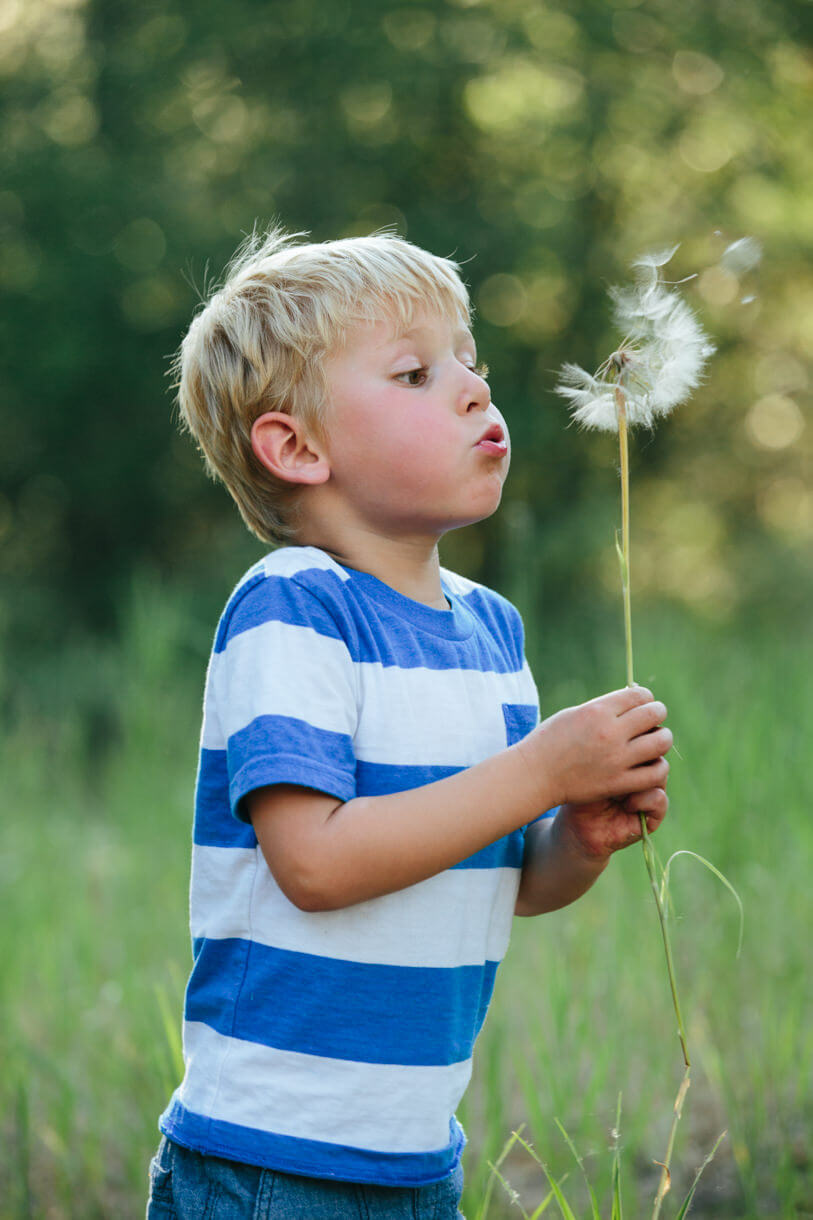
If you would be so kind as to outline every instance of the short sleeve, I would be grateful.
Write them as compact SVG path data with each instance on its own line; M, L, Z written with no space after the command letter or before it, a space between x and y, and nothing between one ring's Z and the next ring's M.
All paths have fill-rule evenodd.
M204 747L208 734L226 754L230 807L237 818L248 821L243 798L257 787L278 783L300 784L346 800L356 795L354 739L358 718L355 666L336 618L317 596L291 578L272 575L261 578L228 607L219 629L208 677L204 723Z

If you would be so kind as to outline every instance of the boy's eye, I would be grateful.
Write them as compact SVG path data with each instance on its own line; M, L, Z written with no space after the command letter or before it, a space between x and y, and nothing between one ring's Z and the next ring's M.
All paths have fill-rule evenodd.
M405 371L397 375L396 379L410 386L419 386L423 384L426 379L426 369L422 367Z

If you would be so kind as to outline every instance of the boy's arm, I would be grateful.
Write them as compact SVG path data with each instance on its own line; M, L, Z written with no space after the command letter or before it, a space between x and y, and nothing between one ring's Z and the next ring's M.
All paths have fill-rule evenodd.
M656 787L650 790L637 792L625 800L602 800L579 805L562 805L555 817L538 821L529 827L525 837L525 855L515 913L521 916L531 916L558 909L574 901L587 891L604 870L614 852L629 846L641 838L639 812L646 814L648 831L654 833L667 813L668 801L664 787Z
M671 745L671 733L661 726L667 711L645 688L633 687L612 693L552 716L520 742L455 775L418 788L383 796L361 796L344 802L306 788L282 783L254 790L246 796L250 816L268 866L286 896L300 908L311 911L337 909L407 887L447 869L535 818L542 809L569 802L586 802L648 790L664 784L668 767L663 757Z

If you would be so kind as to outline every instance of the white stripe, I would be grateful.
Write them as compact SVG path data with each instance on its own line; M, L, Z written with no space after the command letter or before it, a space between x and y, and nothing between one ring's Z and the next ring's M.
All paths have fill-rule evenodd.
M349 575L339 564L323 551L314 547L288 547L279 549L264 557L261 564L266 575L292 577L303 571L315 569L333 571L342 581L350 580Z
M246 938L275 948L362 963L449 968L502 960L507 948L519 881L519 869L452 869L408 888L339 910L311 913L301 911L284 896L265 863L260 848L227 848L195 845L193 852L191 899L191 929L193 938Z
M464 669L403 668L375 663L353 663L345 644L308 628L274 621L252 628L231 639L225 651L212 657L205 698L203 744L207 749L225 749L227 738L261 715L292 716L318 728L353 736L356 757L362 761L402 765L469 766L506 746L506 732L501 703L537 703L536 687L526 664L520 672L498 673Z
M440 571L441 576L456 595L464 597L475 590L485 588L482 585L460 574L454 572L441 566Z
M203 711L200 738L200 749L206 748L222 750L226 748L227 738L222 728L218 711L217 702L214 696L212 677L215 659L219 654L212 652L208 661L203 701Z
M292 547L279 548L265 556L248 570L237 586L238 587L261 569L268 576L282 576L293 577L304 571L315 569L331 571L344 581L351 579L351 573L346 570L324 551L315 547ZM440 574L456 594L463 596L477 589L484 589L482 585L460 574L441 566Z
M354 743L355 756L362 761L398 765L472 766L507 746L502 703L537 703L537 696L529 671L501 673L464 669L402 669L374 663L358 664L361 693L360 717Z
M184 1042L188 1071L177 1096L188 1109L215 1119L278 1134L392 1153L433 1151L448 1145L450 1117L462 1096L471 1074L471 1060L440 1067L365 1064L278 1050L220 1035L205 1024L187 1021L184 1026Z
M306 721L315 727L353 736L356 725L356 683L353 664L346 645L340 640L322 635L312 628L271 621L242 632L230 640L225 651L213 655L207 682L204 718L205 734L203 746L210 749L224 749L229 737L260 715L292 716Z

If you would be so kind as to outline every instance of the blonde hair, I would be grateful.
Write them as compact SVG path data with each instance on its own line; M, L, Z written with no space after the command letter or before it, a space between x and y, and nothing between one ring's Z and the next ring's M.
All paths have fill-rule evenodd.
M252 233L229 265L224 282L205 300L190 326L172 366L182 422L198 443L211 476L225 483L249 529L266 543L281 544L294 538L297 505L303 488L274 477L252 451L251 431L255 418L268 411L284 412L301 420L312 437L323 441L329 405L322 359L340 346L349 326L390 317L408 328L416 311L422 308L469 323L469 298L455 262L433 255L389 232L319 243L301 243L305 236L274 229L265 234Z

